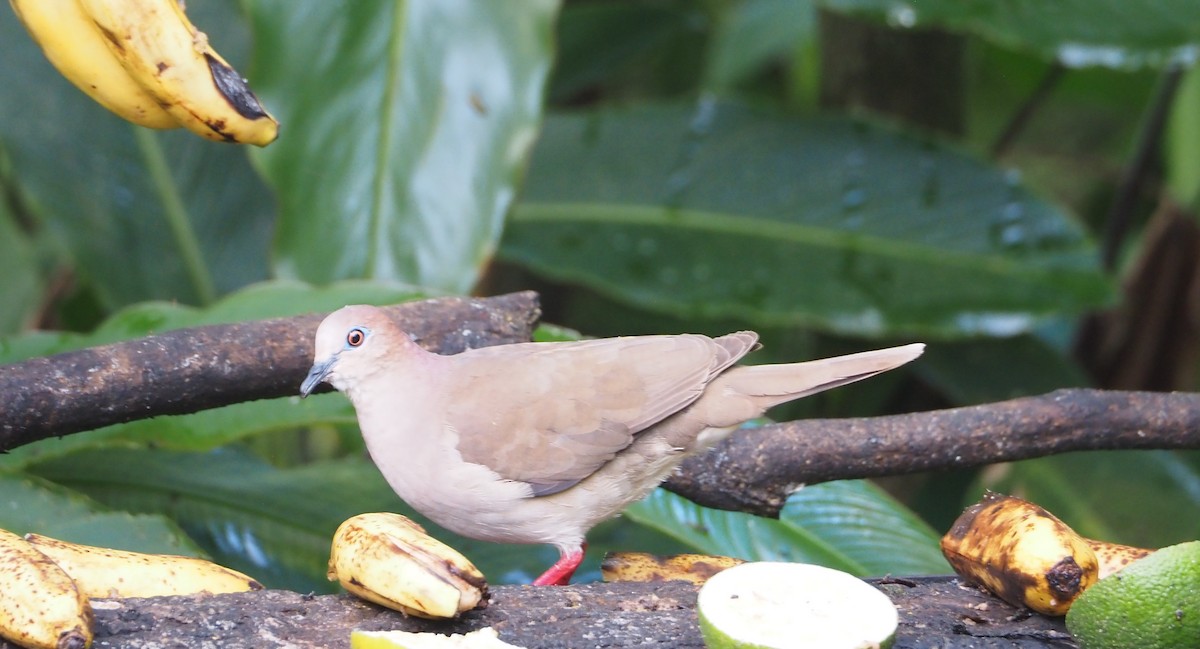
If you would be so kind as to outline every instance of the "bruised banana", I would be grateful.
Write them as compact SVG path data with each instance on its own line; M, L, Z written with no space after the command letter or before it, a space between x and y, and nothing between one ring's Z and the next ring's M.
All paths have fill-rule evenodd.
M1099 560L1091 546L1068 526L1040 507L1021 499L989 492L980 502L966 509L941 541L943 554L958 574L980 584L1014 606L1023 606L1043 614L1055 616L1065 615L1075 598L1098 580Z
M93 638L93 613L88 600L63 569L16 534L0 529L0 637L30 649L85 649L90 646Z
M458 552L428 535L422 527L401 515L389 513L368 513L349 518L339 527L333 538L327 576L331 580L337 580L349 592L361 598L414 616L432 619L449 619L471 609L486 607L487 585L481 572Z
M257 581L239 572L199 558L171 555L149 554L77 544L35 534L26 534L25 539L31 546L51 559L69 575L83 595L89 598L120 598L194 594L204 592L212 594L260 590L264 587Z
M9 0L17 16L51 63L60 73L99 104L130 122L155 129L178 128L180 123L159 105L158 100L130 77L121 64L110 52L104 36L75 0Z
M744 563L741 559L728 557L697 554L681 554L662 557L642 552L611 552L606 554L601 564L602 579L606 582L658 582L676 580L687 581L697 585L703 584L712 576L725 569Z

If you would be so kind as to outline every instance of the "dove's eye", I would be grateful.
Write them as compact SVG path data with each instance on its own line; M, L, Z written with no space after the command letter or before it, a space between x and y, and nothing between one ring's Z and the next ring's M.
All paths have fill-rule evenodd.
M353 328L348 333L346 339L347 345L350 347L358 347L362 345L365 340L366 336L365 332L360 328Z

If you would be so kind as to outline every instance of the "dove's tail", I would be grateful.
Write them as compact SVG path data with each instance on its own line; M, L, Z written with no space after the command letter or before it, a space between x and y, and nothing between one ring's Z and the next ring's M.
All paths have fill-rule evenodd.
M909 362L922 354L925 345L916 343L907 345L805 362L785 364L737 366L725 372L710 385L705 394L714 396L712 406L723 405L710 410L732 415L730 422L710 421L710 425L722 426L731 425L759 416L772 406L871 377Z

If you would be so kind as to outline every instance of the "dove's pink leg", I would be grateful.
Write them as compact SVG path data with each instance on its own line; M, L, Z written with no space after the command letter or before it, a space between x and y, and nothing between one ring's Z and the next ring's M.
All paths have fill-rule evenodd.
M562 553L559 560L533 582L534 586L566 586L583 559L588 544L583 543L579 549L566 553Z

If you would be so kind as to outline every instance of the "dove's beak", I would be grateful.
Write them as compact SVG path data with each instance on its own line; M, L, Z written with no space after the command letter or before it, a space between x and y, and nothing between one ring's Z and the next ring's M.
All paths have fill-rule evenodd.
M300 393L302 397L307 397L321 382L325 381L328 376L331 372L337 359L337 355L335 354L324 360L316 362L312 367L300 388Z

